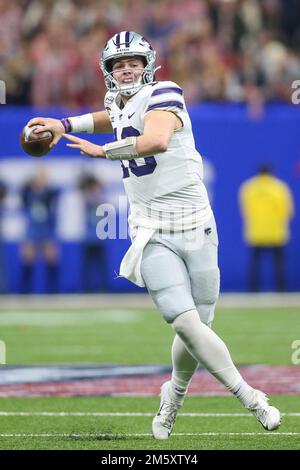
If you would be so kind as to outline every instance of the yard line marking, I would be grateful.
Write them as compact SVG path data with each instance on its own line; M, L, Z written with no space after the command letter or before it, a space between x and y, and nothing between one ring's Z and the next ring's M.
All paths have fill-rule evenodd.
M0 434L0 438L3 437L19 437L26 438L24 437L37 438L59 437L64 438L114 438L118 439L126 437L146 437L151 436L152 438L152 433L134 433L124 434L94 433L27 433L16 433L10 434ZM300 432L243 432L239 433L235 432L205 432L201 433L173 433L172 436L182 437L183 436L299 436Z
M36 412L0 411L0 416L18 416L22 417L35 416L42 416L65 417L71 416L76 417L83 417L87 416L98 417L150 417L154 415L154 412L87 412L49 412L51 411ZM195 412L193 413L179 413L179 416L186 417L252 417L252 413L199 413ZM300 412L292 412L288 413L281 413L282 416L295 417L300 417Z

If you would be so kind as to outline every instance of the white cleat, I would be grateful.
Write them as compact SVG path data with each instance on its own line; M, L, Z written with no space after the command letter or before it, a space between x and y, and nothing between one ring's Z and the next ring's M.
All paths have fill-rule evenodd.
M180 395L176 393L173 389L171 381L169 381L164 383L161 387L161 399L159 411L152 421L152 433L154 438L163 440L168 439L171 433L176 420L177 414L183 403L186 395Z
M268 399L266 395L262 391L253 389L253 400L251 404L247 408L253 414L266 430L271 431L275 430L280 426L281 422L281 415L278 409L268 404Z

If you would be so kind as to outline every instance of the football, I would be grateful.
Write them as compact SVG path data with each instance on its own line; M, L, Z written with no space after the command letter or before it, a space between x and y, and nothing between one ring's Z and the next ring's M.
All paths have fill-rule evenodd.
M22 130L20 137L20 142L21 146L26 153L31 156L36 157L40 157L46 155L50 150L49 146L53 139L53 134L49 131L39 133L35 133L36 129L42 127L37 125L31 127L25 126Z

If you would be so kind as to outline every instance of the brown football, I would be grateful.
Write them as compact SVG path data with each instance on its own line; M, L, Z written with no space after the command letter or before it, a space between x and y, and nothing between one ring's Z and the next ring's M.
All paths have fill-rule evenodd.
M36 157L40 157L47 154L50 150L49 146L53 139L53 134L49 131L42 132L37 134L35 131L38 128L43 127L38 125L30 127L26 126L22 129L20 136L20 143L24 151L31 156Z

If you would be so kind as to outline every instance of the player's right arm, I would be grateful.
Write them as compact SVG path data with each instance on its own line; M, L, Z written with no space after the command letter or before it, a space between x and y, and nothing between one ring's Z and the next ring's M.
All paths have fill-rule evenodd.
M113 128L112 128L108 112L106 111L101 111L93 113L92 113L94 121L94 132L103 133L113 133Z
M95 132L102 133L112 133L113 131L107 111L101 111L92 113L80 116L77 116L61 120L57 119L49 118L37 117L30 120L27 125L30 127L37 125L43 126L41 129L36 129L35 133L43 132L48 130L52 133L54 137L50 147L51 148L56 145L64 133L69 132L87 132L91 133ZM71 126L66 129L66 124Z
M50 148L57 144L60 139L65 132L65 128L61 121L58 119L38 117L31 119L27 124L28 127L37 126L35 125L42 126L40 129L36 129L35 131L36 133L43 132L48 130L49 131L53 134L53 140L50 145Z

